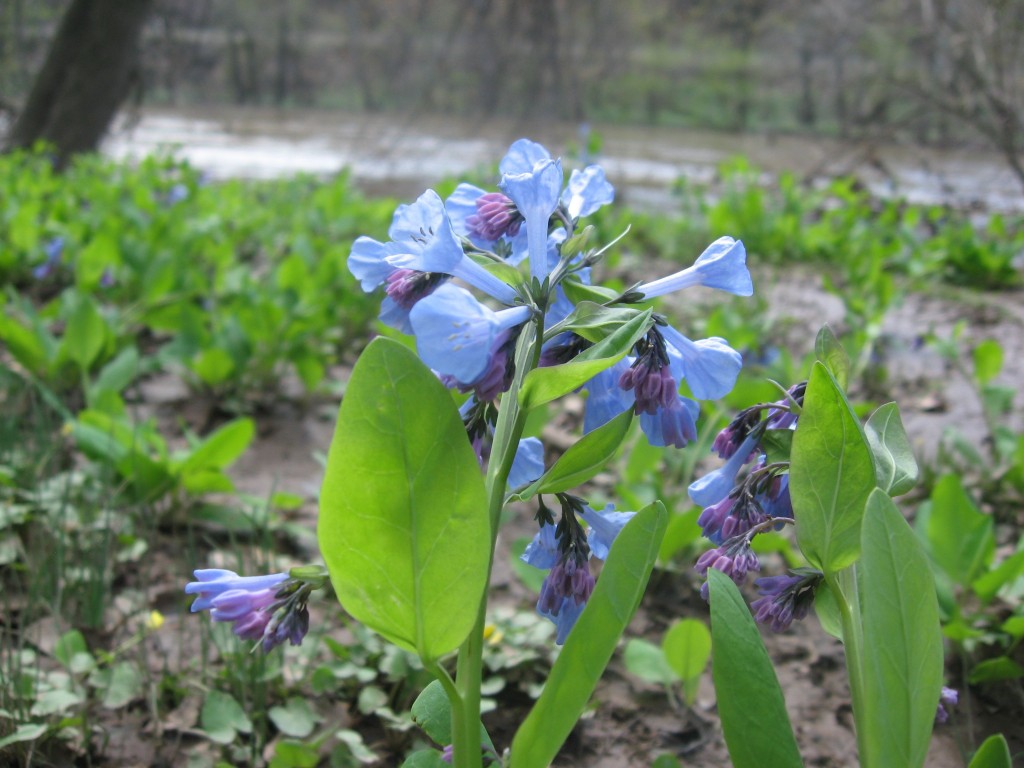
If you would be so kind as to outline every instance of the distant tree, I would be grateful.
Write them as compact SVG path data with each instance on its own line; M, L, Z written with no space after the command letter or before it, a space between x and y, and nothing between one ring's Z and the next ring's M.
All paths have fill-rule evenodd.
M61 20L43 65L34 82L25 104L18 114L7 141L7 149L25 148L41 140L51 143L56 149L58 166L63 166L74 153L95 150L129 91L137 65L138 41L154 0L72 0Z

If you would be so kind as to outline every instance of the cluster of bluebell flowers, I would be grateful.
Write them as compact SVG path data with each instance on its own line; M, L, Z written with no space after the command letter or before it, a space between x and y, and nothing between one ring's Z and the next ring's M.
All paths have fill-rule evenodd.
M460 184L446 200L430 190L395 211L386 242L363 236L354 242L347 266L365 291L384 290L380 321L414 337L419 356L447 386L470 395L460 410L469 438L484 468L499 409L499 398L524 371L515 370L515 349L523 329L532 322L541 326L543 343L535 365L566 364L594 343L575 333L567 320L577 308L566 286L591 286L591 269L603 252L583 250L575 236L580 221L614 200L614 190L599 165L572 170L566 183L562 162L534 141L522 139L513 143L499 165L498 189L487 190L467 183ZM590 432L631 408L652 445L681 447L696 437L697 400L721 398L733 387L741 366L741 356L722 338L691 340L670 325L665 317L656 315L631 350L581 387L587 396L583 431ZM592 509L574 496L558 494L563 512L557 522L540 499L539 532L523 557L527 563L548 570L537 609L556 623L559 643L565 639L595 586L588 560L606 557L613 538L634 513ZM668 277L636 285L623 293L605 291L604 307L630 307L690 286L705 286L743 297L753 294L743 243L724 236L710 245L694 264ZM544 473L543 446L534 437L521 441L507 481L509 491L525 486ZM694 399L679 394L684 379Z
M691 483L688 490L691 500L703 509L697 521L704 535L715 545L698 558L695 568L703 577L711 567L722 572L741 585L750 572L760 571L760 563L750 544L756 535L794 522L788 482L789 461L769 462L764 444L770 431L792 430L796 427L806 388L806 381L788 389L779 401L753 405L743 410L716 437L711 449L726 463ZM755 581L760 597L751 604L756 620L776 631L783 631L795 620L804 619L813 603L814 595L823 578L821 571L810 568L797 568L784 575L762 578ZM701 590L702 597L708 599L708 586L706 581Z
M192 612L209 610L214 621L233 623L233 633L241 639L259 643L265 652L287 641L299 646L309 629L308 599L312 591L323 586L327 578L325 570L315 565L285 572L256 576L241 576L227 569L201 569L194 572L196 581L186 584L185 593L197 596L190 607Z

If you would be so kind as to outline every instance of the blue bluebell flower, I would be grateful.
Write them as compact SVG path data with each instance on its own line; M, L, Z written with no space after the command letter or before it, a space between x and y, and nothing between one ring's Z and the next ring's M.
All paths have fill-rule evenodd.
M571 173L569 182L561 197L561 202L570 218L574 219L591 215L601 207L614 201L614 188L606 179L604 170L598 166L588 166L582 171L575 169Z
M563 176L560 160L553 160L544 148L532 141L522 139L514 143L499 166L502 176L499 187L510 198L525 221L530 260L531 275L541 281L547 274L547 246L549 221L558 206L562 190Z
M213 599L219 595L229 591L240 591L255 592L278 587L289 578L287 573L280 573L258 576L240 576L235 572L224 569L200 569L193 572L197 581L188 583L185 588L185 593L198 595L197 599L192 603L191 612L213 609Z
M706 577L708 569L713 568L727 575L738 585L742 584L750 572L760 570L760 562L750 546L750 540L745 536L741 535L728 539L719 546L704 552L696 562L695 569L700 575ZM701 589L701 595L706 601L709 596L709 589L706 581Z
M620 379L630 368L635 358L626 357L604 371L600 372L586 383L587 396L583 428L584 433L588 433L611 420L633 406L635 402L634 392L622 388L619 384Z
M724 465L704 475L691 483L688 489L688 494L693 503L701 507L707 507L725 498L736 485L736 478L742 466L748 462L758 440L758 435L752 435L747 437L732 457L728 459Z
M551 523L546 523L540 526L538 532L527 546L520 559L527 564L542 570L547 570L553 568L560 558L560 550L555 525Z
M462 387L484 389L476 395L482 401L490 400L502 390L508 359L510 342L515 342L512 332L529 319L532 311L528 306L518 306L495 312L481 303L465 289L449 284L438 287L431 295L420 300L411 310L410 321L416 337L418 353L426 364L440 373L449 376Z
M938 724L943 724L947 722L949 718L949 713L947 708L951 708L958 703L958 690L942 686L935 716L935 722Z
M692 266L673 274L639 286L636 291L648 299L693 286L704 286L743 296L750 296L753 292L752 280L746 265L746 253L743 243L730 237L722 237L710 244Z
M518 489L530 485L544 474L544 448L542 442L537 438L531 437L520 440L507 480L507 484L510 489Z
M44 262L37 266L32 271L33 277L38 280L42 280L50 276L60 263L65 242L63 237L57 236L47 241L44 245L43 249L46 256Z
M606 560L612 544L626 524L635 516L636 512L616 512L613 504L607 504L604 510L597 511L586 505L581 516L588 525L588 542L592 555L597 559Z

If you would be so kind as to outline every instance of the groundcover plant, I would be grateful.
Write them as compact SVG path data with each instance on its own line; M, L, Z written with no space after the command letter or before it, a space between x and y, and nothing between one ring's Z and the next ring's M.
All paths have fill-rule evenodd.
M743 358L722 338L689 339L655 309L653 298L698 285L745 297L754 293L742 242L723 235L683 270L617 291L594 282L594 269L617 241L601 245L582 220L613 200L614 191L597 165L565 175L561 162L532 140L515 141L499 165L498 192L461 183L446 200L431 190L396 211L385 243L364 236L354 242L347 265L366 291L385 290L380 319L397 337L374 339L359 358L345 392L321 490L318 537L325 564L257 577L219 569L198 570L185 591L197 595L192 611L210 609L214 620L233 622L236 635L268 650L287 641L298 645L309 628L309 595L329 580L347 613L394 644L417 654L435 680L419 696L412 715L438 747L410 754L405 766L548 766L584 710L646 587L669 517L660 501L635 511L592 507L580 488L606 467L636 420L651 445L677 449L696 439L699 401L719 399L733 389ZM824 330L810 378L739 414L714 444L725 465L691 484L690 498L705 509L699 524L715 546L697 561L711 605L714 675L724 733L736 766L801 765L777 683L753 620L735 585L760 566L750 543L762 531L794 526L807 567L759 583L756 619L780 630L816 605L824 625L845 643L862 766L921 766L936 715L955 695L942 687L942 648L933 577L921 547L890 498L913 487L917 471L894 403L881 407L862 427L842 389L849 364L830 331ZM536 610L554 623L561 651L538 700L509 745L493 743L480 722L482 667L488 585L502 512L513 501L533 507L538 530L521 559L546 573ZM538 438L524 437L528 415L578 390L587 393L582 437L551 462ZM1007 765L997 744L976 758L977 765ZM592 559L605 561L595 579Z

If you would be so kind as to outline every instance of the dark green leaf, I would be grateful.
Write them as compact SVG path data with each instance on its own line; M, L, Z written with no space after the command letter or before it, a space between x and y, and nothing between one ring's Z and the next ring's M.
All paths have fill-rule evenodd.
M842 569L853 563L859 555L861 522L867 497L875 486L876 476L869 448L856 418L845 396L831 375L821 363L815 363L806 391L803 409L793 441L790 486L800 548L811 564L828 574Z
M990 602L1004 585L1013 582L1024 573L1024 551L1020 551L1008 557L996 567L986 572L972 583L972 589L984 603Z
M451 703L440 682L435 679L422 691L413 704L411 712L413 719L432 740L439 745L446 746L452 743L451 724ZM481 743L493 748L493 744L482 722L480 725Z
M735 768L786 768L803 765L795 740L782 693L773 667L751 613L737 587L728 576L715 569L708 569L710 596L712 644L712 672L717 698L718 710L728 750Z
M784 462L790 461L792 446L794 431L789 429L768 429L759 443L767 455L767 463Z
M971 684L1004 680L1013 680L1024 677L1024 666L1006 656L1001 656L996 658L984 660L973 667L968 679Z
M353 617L399 646L416 652L425 660L433 660L459 646L471 630L487 582L490 535L486 495L478 463L449 392L411 350L392 340L377 338L366 348L354 369L343 400L322 487L318 533L320 546L340 602Z
M543 693L515 735L511 752L510 768L534 768L547 765L552 761L582 713L622 634L639 604L655 561L659 545L667 524L667 513L659 501L642 510L624 527L614 543L588 604L570 634L548 677Z
M915 486L918 478L918 466L902 423L898 407L895 403L887 403L876 410L868 420L865 429L865 434L874 459L877 485L892 496L897 496L907 492Z
M824 584L816 590L814 606L815 611L821 625L825 632L839 640L843 641L841 615L834 595L830 588Z
M869 496L863 528L863 566L860 570L864 652L865 730L870 765L895 765L912 768L923 765L931 736L943 673L943 649L935 587L928 561L919 541L889 496L879 488Z
M85 296L79 298L77 305L68 320L60 351L61 356L76 363L82 371L88 371L101 352L106 342L107 334L106 324L93 301Z
M448 768L449 764L442 759L441 752L431 749L422 749L409 754L401 765L401 768Z

